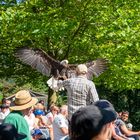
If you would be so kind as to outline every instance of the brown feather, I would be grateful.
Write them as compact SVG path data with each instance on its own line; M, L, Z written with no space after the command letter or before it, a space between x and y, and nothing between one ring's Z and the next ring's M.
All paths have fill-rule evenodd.
M96 59L98 60L91 61L87 63L86 64L86 65L88 69L87 77L88 79L92 79L94 75L95 76L98 77L99 76L105 71L108 69L108 60L106 59Z
M47 53L40 49L35 49L27 47L17 48L15 56L24 63L29 65L33 68L36 69L43 74L49 76L53 76L56 78L61 75L61 76L65 76L68 78L75 77L76 75L76 70L77 64L72 64L62 65L60 61L56 60L47 54ZM88 69L87 78L92 80L93 76L98 76L102 74L108 67L108 61L105 59L98 59L84 64L86 65Z
M49 76L54 75L52 76L57 77L58 73L57 71L61 71L64 67L60 62L56 60L51 57L46 53L43 50L39 49L34 49L26 47L22 47L24 48L20 48L16 50L16 52L15 56L24 63L29 65L33 68L36 69L43 74Z

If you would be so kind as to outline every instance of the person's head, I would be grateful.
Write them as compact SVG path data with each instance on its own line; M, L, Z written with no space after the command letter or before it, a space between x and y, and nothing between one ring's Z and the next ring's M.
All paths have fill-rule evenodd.
M21 90L15 94L15 99L11 104L10 109L16 111L20 111L25 115L27 115L32 107L33 106L37 103L38 99L34 97L31 97L31 96L28 90Z
M50 108L50 110L54 116L56 114L59 112L59 108L55 105L51 105Z
M44 115L44 111L39 109L35 109L37 110L33 110L35 111L33 112L35 116L35 117L40 118L40 116Z
M121 118L122 112L117 112L118 114L118 118Z
M112 103L111 104L108 100L102 99L100 100L99 100L93 103L94 105L100 108L109 110L113 110L116 114L117 116L117 114L114 107Z
M17 140L23 139L27 137L26 135L22 133L18 133L17 130L13 124L5 123L4 123L0 125L0 140L15 140L19 139Z
M1 112L5 113L5 111L6 113L9 108L9 105L3 104L0 106L1 110Z
M11 101L7 99L5 103L7 105L10 107L11 103Z
M64 115L66 118L68 115L68 106L66 105L62 105L60 108L60 113Z
M5 105L10 106L11 102L9 99L3 98L2 100L2 104L7 104Z
M32 137L36 140L40 139L43 134L40 129L33 129L31 133Z
M45 104L44 100L40 100L39 103L41 103L44 107Z
M112 103L111 104L108 100L102 99L100 100L99 100L93 103L94 105L102 109L107 110L114 112L114 113L116 117L116 120L118 118L118 114L115 109ZM113 125L111 126L115 126L114 125L115 120L113 121L112 122ZM112 134L111 133L111 135L112 135Z
M127 123L126 126L129 130L132 130L133 126L131 123Z
M98 107L94 105L92 105L85 107L78 110L72 115L71 124L71 131L70 129L71 135L71 140L96 140L94 139L101 140L108 139L110 137L111 129L111 122L115 120L116 119L116 115L113 111L109 110L106 110Z
M34 106L32 106L27 115L27 116L31 116L29 115L33 114L34 108Z
M121 115L121 119L125 122L127 122L129 117L129 112L127 111L123 111Z
M88 70L87 71L87 66L85 64L81 64L79 65L78 65L76 69L77 75L86 75Z
M42 103L38 102L35 106L35 110L36 109L44 110L45 108L45 107Z

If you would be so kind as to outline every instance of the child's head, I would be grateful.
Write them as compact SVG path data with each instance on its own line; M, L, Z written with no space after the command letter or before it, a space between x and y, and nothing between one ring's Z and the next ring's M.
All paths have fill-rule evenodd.
M43 134L40 129L34 129L32 132L32 137L36 140L40 139Z
M36 117L44 115L44 111L39 109L35 109L37 110L33 110L35 111L33 112Z

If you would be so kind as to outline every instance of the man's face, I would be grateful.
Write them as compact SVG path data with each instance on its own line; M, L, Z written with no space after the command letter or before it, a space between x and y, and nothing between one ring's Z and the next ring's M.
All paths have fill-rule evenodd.
M52 110L53 115L54 114L57 114L59 111L60 110L56 107L55 106Z
M127 120L128 122L128 119L129 115L127 113L123 113L121 116L121 119L126 122Z
M2 108L1 111L2 112L4 113L7 112L8 108Z
M6 100L5 104L8 106L10 106L11 102L10 100Z
M23 115L28 115L30 111L32 108L33 107L30 107L24 110L22 110Z

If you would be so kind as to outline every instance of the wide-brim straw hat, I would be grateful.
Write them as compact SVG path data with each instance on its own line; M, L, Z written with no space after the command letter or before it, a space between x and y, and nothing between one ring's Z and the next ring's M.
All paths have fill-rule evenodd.
M34 97L31 97L31 96L28 90L21 90L15 94L15 99L13 103L11 103L10 109L13 110L23 110L31 107L35 105L38 101L38 99Z

